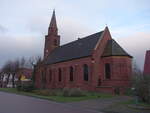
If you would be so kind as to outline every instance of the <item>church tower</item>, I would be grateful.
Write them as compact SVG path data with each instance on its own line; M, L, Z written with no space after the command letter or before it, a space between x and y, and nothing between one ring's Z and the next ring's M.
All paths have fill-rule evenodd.
M56 20L55 11L54 9L52 16L50 24L48 30L48 35L45 36L45 40L44 55L44 59L47 58L48 55L56 48L60 46L60 36L58 34L57 24Z

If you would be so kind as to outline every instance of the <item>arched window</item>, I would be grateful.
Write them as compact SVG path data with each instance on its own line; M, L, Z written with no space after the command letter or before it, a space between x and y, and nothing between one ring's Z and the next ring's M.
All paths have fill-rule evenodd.
M110 79L111 77L111 70L110 65L111 64L107 63L105 65L105 77L106 79Z
M46 85L46 74L44 70L42 70L41 73L41 78L42 88L45 89Z
M84 64L83 69L84 80L87 81L88 81L89 71L88 65Z
M62 78L62 72L60 67L58 70L58 81L61 82Z
M99 77L98 82L98 86L101 86L101 79Z
M70 70L70 81L73 81L73 67L71 65Z
M53 81L52 80L52 72L50 68L49 73L49 82Z
M44 70L41 71L42 79L42 83L46 83L46 77L44 71Z

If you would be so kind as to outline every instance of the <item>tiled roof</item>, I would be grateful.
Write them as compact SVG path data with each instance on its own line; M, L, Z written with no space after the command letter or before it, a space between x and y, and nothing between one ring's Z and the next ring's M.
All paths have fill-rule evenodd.
M109 40L106 45L106 46L102 55L102 57L115 56L128 56L132 58L132 56L131 56L119 45L116 41L112 39L113 40Z
M96 45L101 36L103 32L103 31L100 32L96 33L91 35L77 40L67 44L61 46L53 50L51 54L50 52L50 54L45 62L45 64L52 64L56 63L70 60L89 56L92 54L92 51Z

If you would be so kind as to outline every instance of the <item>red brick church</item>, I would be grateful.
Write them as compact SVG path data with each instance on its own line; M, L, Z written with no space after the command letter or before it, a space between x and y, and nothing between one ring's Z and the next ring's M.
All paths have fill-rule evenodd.
M80 88L84 90L92 91L96 91L107 92L113 93L117 91L121 92L125 91L126 88L130 86L130 80L132 69L132 57L112 38L107 26L104 30L90 35L76 40L72 42L68 43L64 45L60 45L60 35L58 35L58 31L55 14L54 10L51 20L50 25L48 29L48 35L45 36L45 40L44 57L42 64L38 65L36 68L35 84L37 88L49 88L47 89L56 88L62 88L66 87L71 88ZM66 37L61 37L62 40Z

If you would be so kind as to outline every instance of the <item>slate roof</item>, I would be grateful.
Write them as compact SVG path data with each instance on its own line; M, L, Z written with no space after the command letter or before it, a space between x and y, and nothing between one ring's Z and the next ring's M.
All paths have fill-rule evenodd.
M45 64L52 64L60 62L62 62L74 59L90 56L92 53L92 51L96 45L101 36L103 32L103 31L96 33L91 35L77 40L67 44L61 46L53 50L50 54L45 62Z
M132 58L132 56L131 56L119 45L116 41L112 39L113 40L109 40L106 45L106 46L102 55L102 57L115 56L128 56Z

